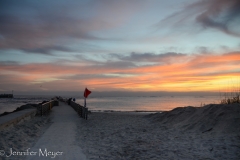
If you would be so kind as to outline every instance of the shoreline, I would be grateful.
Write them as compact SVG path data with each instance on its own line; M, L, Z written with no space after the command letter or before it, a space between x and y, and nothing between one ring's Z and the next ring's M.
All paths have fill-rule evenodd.
M149 114L154 113L158 113L167 112L165 111L159 111L161 110L157 111L153 111L149 110L151 111L146 110L142 110L128 111L122 111L118 110L120 111L116 110L88 110L92 113L144 113L148 114L149 112Z
M130 97L126 98L122 97L111 97L110 99L106 97L97 98L90 97L88 100L88 106L89 110L98 111L138 111L149 112L147 111L155 112L168 111L173 109L174 108L182 106L194 106L199 107L205 103L208 104L217 102L218 96L205 96L204 98L200 97L190 96L183 96L171 97L167 96L161 97L151 97L148 96L144 97ZM49 100L53 97L48 97L46 100L46 97L37 97L31 96L33 97L16 97L11 100L12 101L6 100L7 101L1 100L0 103L0 114L3 114L5 112L11 112L23 105L32 104L37 104L41 102L47 100ZM83 100L77 97L76 102L82 105L83 101Z

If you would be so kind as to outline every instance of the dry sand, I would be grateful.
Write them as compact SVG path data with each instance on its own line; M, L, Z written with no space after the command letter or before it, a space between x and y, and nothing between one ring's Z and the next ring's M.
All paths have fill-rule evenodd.
M210 105L199 108L188 107L178 108L168 112L147 115L140 113L127 113L123 112L103 113L92 113L87 121L83 120L80 120L78 126L78 137L77 141L81 148L82 148L88 159L94 159L92 160L103 159L115 160L126 159L137 159L141 160L150 159L190 159L214 159L218 160L223 159L240 159L240 104L234 104L232 105Z
M118 160L125 159L129 160L162 159L181 159L185 160L200 159L213 159L217 160L226 159L240 160L240 104L234 104L232 105L210 105L199 108L189 107L177 108L171 111L161 113L151 114L128 112L94 113L90 114L87 120L79 118L77 129L76 144L82 148L88 159L93 160L97 160L101 159L108 160ZM51 124L51 116L45 116L41 117L35 117L17 125L5 129L0 131L0 150L5 150L7 153L10 147L15 151L24 151L28 148L32 148L37 141L43 134ZM23 159L26 157L17 157L17 159Z
M0 130L0 151L3 155L3 150L5 155L0 156L0 160L3 159L11 160L14 159L18 159L18 160L27 158L25 157L27 156L23 156L11 157L7 158L6 155L10 155L10 149L12 148L13 151L20 152L25 151L29 148L33 147L33 146L36 142L47 129L50 126L51 122L51 116L49 115L45 115L43 116L37 116L30 118L24 120L17 124L4 129Z

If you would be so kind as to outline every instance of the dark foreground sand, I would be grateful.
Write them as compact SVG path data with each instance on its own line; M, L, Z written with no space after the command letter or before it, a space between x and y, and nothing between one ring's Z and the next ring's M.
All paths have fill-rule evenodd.
M171 111L161 113L151 114L128 112L94 113L90 114L88 121L80 118L77 127L76 145L78 145L82 148L88 159L95 160L103 159L106 160L119 160L124 159L128 160L165 159L169 160L174 159L191 160L195 159L222 160L231 159L236 160L240 160L240 104L234 104L230 105L210 105L199 108L189 107L177 108ZM51 124L51 116L35 117L22 123L0 131L0 150L8 151L10 147L15 151L23 151L28 148L32 148L35 143L48 128ZM20 157L24 159L26 157Z
M235 104L233 105L210 105L200 108L187 107L181 108L177 108L168 112L147 115L140 113L92 113L87 121L81 119L78 125L78 137L77 141L80 146L89 159L107 159L111 160L128 159L138 159L142 160L149 159L190 159L188 160L197 159L229 159L240 159L240 104Z
M29 148L33 147L36 142L47 129L50 126L51 122L51 118L48 114L44 116L36 116L25 120L21 122L16 125L0 130L0 156L0 160L4 159L8 160L17 159L19 160L27 158L26 156L16 156L14 159L11 155L11 157L7 158L6 155L10 155L10 148L14 151L19 152L25 151ZM3 153L4 151L4 155L1 155Z

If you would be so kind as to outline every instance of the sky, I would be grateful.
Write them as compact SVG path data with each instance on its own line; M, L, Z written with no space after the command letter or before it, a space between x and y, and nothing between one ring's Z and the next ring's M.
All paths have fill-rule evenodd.
M113 0L60 0L56 1L42 0L0 0L0 93L10 93L13 89L15 93L43 93L50 92L60 93L68 91L83 92L85 87L94 92L118 91L127 92L216 92L228 89L234 90L240 87L240 0L234 0Z

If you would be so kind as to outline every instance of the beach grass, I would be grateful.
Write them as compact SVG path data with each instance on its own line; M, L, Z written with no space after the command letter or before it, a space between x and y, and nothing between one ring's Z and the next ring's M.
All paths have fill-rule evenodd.
M221 100L221 102L219 103L223 104L227 104L240 103L240 94L239 93L235 93L235 95L230 97L225 94L225 98Z
M236 86L232 85L232 87L228 87L228 88L223 95L223 97L221 93L220 96L224 98L221 98L220 104L229 104L240 103L240 83L238 83L238 86Z

